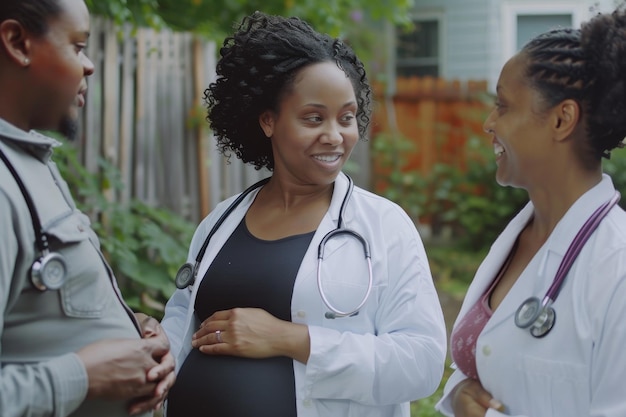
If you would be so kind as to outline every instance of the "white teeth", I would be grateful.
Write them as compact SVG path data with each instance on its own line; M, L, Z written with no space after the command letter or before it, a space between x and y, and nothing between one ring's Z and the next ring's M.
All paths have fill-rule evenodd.
M503 146L497 143L494 143L494 152L497 157L498 157L505 153Z
M321 155L316 155L318 156L314 156L314 158L323 162L333 162L337 161L340 157L340 155L329 155L325 156Z

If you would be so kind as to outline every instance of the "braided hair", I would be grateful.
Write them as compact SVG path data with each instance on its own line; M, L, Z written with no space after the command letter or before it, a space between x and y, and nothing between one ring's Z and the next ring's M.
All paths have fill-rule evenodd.
M281 100L290 90L297 74L303 67L322 62L335 62L348 76L353 86L358 106L356 117L360 138L365 138L370 119L370 101L371 91L362 62L358 59L352 49L340 40L317 32L303 20L295 17L288 18L256 12L244 18L233 35L226 38L220 51L220 59L216 67L217 79L203 92L208 111L207 119L215 135L220 153L229 158L233 154L245 163L250 163L257 169L266 168L273 171L274 163L271 143L265 136L259 124L259 116L266 110L278 111Z
M597 166L602 156L609 158L611 149L623 146L622 141L626 136L626 11L618 8L612 14L599 14L584 24L577 30L566 28L556 29L538 36L525 45L522 51L529 59L526 75L531 84L541 95L547 106L551 107L566 99L573 99L579 104L586 131L586 143L580 144L579 149L583 163L589 167Z

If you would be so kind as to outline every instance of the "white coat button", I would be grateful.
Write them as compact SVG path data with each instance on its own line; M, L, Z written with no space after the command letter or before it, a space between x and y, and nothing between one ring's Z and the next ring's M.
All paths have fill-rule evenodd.
M486 345L482 347L482 352L484 356L489 356L491 354L491 350L490 346Z
M303 402L302 401L304 407L309 408L312 406L312 400L310 399L304 399Z
M300 310L301 311L297 311L296 316L299 318L304 318L306 317L306 313L304 311Z

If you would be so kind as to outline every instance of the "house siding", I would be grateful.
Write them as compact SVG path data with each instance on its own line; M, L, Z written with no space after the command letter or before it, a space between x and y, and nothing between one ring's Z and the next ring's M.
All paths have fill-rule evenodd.
M441 64L441 77L449 79L469 80L474 79L485 79L490 63L490 55L486 43L489 36L489 1L481 0L415 0L413 15L417 18L426 13L441 16L441 45L442 49Z
M514 27L507 28L504 21L503 11L521 7L532 12L532 8L536 6L538 14L545 8L562 7L576 14L575 25L590 18L592 14L591 7L595 7L595 11L608 12L615 7L615 0L553 0L549 2L534 0L415 0L412 15L418 19L422 16L440 16L441 51L440 76L447 79L470 80L488 80L488 89L493 90L502 66L514 51L505 43Z

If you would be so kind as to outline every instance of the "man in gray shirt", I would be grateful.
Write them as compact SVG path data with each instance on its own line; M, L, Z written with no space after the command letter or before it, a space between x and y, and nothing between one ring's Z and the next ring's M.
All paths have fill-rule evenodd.
M174 381L174 362L167 338L156 320L141 314L134 314L124 303L111 271L100 252L98 240L90 226L88 218L76 208L67 185L50 159L57 141L37 133L32 129L70 131L76 120L78 108L84 105L87 77L95 68L84 52L89 33L89 13L83 0L0 0L0 166L0 309L3 313L0 320L0 417L33 416L117 417L131 415L148 415L161 404Z

